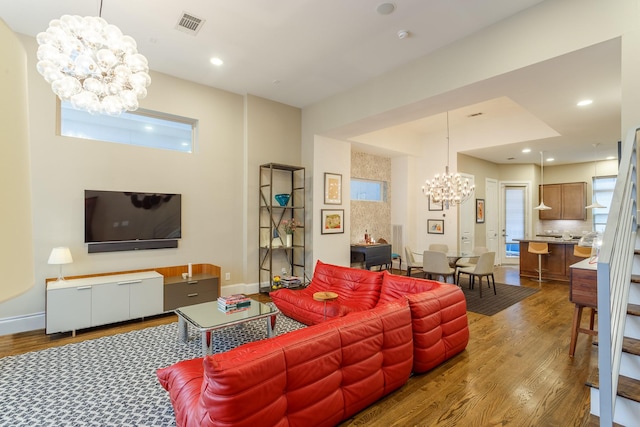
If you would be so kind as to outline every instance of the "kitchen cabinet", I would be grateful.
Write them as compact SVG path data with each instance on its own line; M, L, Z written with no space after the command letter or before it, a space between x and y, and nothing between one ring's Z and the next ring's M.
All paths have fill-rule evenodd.
M543 186L544 203L553 209L550 210L543 210L539 211L539 220L586 220L586 182L577 182L573 183L547 184L539 187L539 194L543 193L541 190Z

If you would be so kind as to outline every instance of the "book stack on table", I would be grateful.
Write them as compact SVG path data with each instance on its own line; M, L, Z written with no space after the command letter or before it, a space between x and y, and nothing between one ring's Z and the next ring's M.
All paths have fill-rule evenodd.
M235 295L222 296L218 297L218 308L222 311L228 313L246 310L250 307L251 303L251 299L242 294L233 294Z
M281 284L285 287L287 288L301 286L302 282L300 278L296 276L282 276L280 279Z

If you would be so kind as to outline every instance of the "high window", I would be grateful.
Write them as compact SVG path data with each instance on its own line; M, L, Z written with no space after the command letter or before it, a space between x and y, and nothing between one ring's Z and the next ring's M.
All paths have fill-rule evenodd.
M113 116L97 114L93 115L87 112L74 109L69 102L60 102L60 132L63 136L133 145L154 148L166 149L189 153L193 152L197 131L197 120L153 111L140 109L133 112L125 112L117 116Z
M371 201L382 202L386 200L386 183L383 181L356 179L350 179L350 196L351 200L366 201Z

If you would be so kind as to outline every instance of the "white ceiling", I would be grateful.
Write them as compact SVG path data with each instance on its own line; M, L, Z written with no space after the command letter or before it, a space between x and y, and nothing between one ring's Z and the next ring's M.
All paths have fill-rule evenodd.
M541 2L536 0L392 0L396 10L388 15L380 15L375 9L385 0L180 0L101 0L93 0L0 0L0 17L16 32L33 36L47 28L49 21L65 14L100 15L137 41L139 51L148 58L151 69L188 80L241 94L248 93L301 108L343 91L431 52ZM600 143L599 158L615 153L620 133L620 43L610 42L464 88L465 99L474 100L473 106L450 109L451 138L468 154L499 163L517 162L522 163L539 162L539 154L524 159L518 152L523 145L529 145L534 152L554 150L557 164L594 160L592 143ZM412 122L393 130L419 141L425 135L446 129L446 114L413 107L404 119ZM361 135L349 135L350 140L359 141L361 149L384 152L393 156L398 147L380 144L379 120L358 130ZM184 12L205 20L196 36L176 30L176 25ZM594 98L594 105L579 111L574 104L581 95ZM225 64L217 68L208 62L212 56L219 56ZM408 30L409 36L403 39L397 37L400 30ZM510 144L495 150L493 141ZM466 118L471 112L483 112L481 116ZM396 116L388 124L399 125ZM459 100L459 93L446 95Z

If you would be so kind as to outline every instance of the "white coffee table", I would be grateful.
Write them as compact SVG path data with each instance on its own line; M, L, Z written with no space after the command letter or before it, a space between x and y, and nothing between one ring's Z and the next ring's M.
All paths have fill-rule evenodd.
M203 355L211 354L213 346L213 331L222 328L262 318L266 318L267 326L267 336L272 338L275 325L275 317L279 310L268 305L251 299L251 305L244 310L230 313L226 313L218 308L217 301L207 302L178 308L174 311L178 316L178 337L180 341L187 342L188 338L188 325L191 325L200 332L202 339L202 347ZM210 339L206 339L209 333Z

